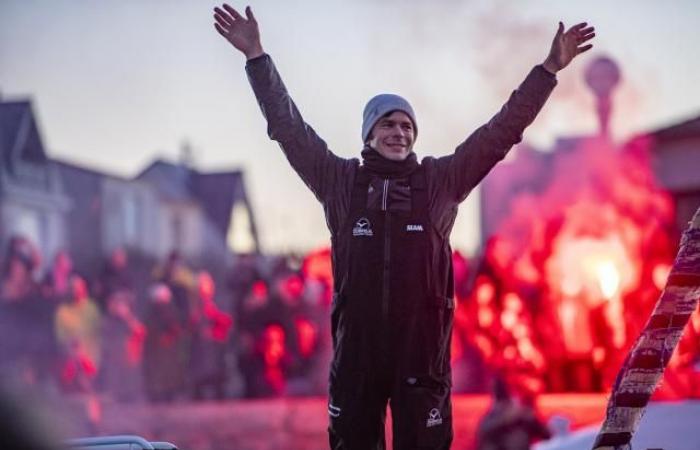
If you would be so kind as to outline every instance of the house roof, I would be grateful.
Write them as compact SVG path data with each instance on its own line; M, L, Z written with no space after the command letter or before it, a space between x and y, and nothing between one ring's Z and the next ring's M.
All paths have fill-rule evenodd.
M19 157L27 161L38 163L43 163L47 162L46 154L39 134L30 101L26 100L19 101L0 101L0 156L1 160L6 167L11 167L15 158ZM17 150L22 152L18 155L12 155Z
M246 196L242 178L242 174L238 171L227 172L203 174L198 173L195 178L194 189L195 195L200 199L201 203L212 222L223 235L225 235L230 225L231 214L234 204L238 200L245 200Z
M245 189L243 185L241 172L237 170L224 172L210 173L201 173L184 165L172 163L159 159L152 163L135 178L149 183L164 200L171 201L195 202L199 204L217 229L225 235L229 227L231 214L234 203L238 200L245 200Z
M173 201L192 202L197 200L192 193L193 176L196 172L184 166L175 164L159 159L153 162L135 178L144 181L152 185L161 198L168 201Z
M700 115L680 123L675 124L667 127L659 128L650 132L651 135L655 138L657 142L664 142L694 138L696 139L700 138Z

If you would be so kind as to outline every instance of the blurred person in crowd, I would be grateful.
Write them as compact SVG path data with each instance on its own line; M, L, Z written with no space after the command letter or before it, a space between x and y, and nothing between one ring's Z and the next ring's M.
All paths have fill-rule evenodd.
M266 318L269 302L269 289L267 283L261 279L257 279L251 285L248 293L243 298L238 306L236 314L239 324L236 330L237 344L238 365L244 378L245 390L244 397L253 398L267 395L261 380L264 370L264 361L261 353L257 351L259 341L266 324Z
M0 284L0 361L0 371L6 376L32 386L39 381L50 381L53 370L55 351L55 342L53 330L53 320L54 306L42 299L40 289L34 279L34 274L41 260L40 252L28 239L15 235L8 244L3 262L2 280Z
M101 356L101 314L97 305L89 297L86 283L80 276L74 275L70 278L71 292L69 300L59 305L56 311L55 322L55 331L62 361L60 374L63 387L68 391L86 394L86 411L88 419L91 425L96 427L101 420L101 408L95 392L94 385L99 368Z
M111 295L117 295L131 303L131 308L135 307L135 293L133 280L130 271L128 257L127 253L123 247L118 247L113 249L95 285L95 295L103 311L107 311Z
M309 327L304 326L307 336L304 340L305 344L300 345L303 354L307 355L309 391L309 395L321 396L327 394L328 370L332 357L332 343L329 316L332 297L332 281L329 282L326 278L313 278L305 276L304 290L309 306Z
M240 308L239 353L239 364L245 380L246 388L246 396L251 398L277 396L285 393L287 386L287 377L294 362L293 357L295 353L292 348L296 345L295 338L289 305L294 304L298 301L298 287L294 282L290 288L285 281L290 271L281 263L275 269L270 282L259 280L254 283L249 294L245 298Z
M261 277L257 268L257 255L251 254L236 255L233 263L233 267L228 276L227 282L227 286L231 295L231 311L235 317L238 313L237 310L250 290L253 283Z
M563 295L556 306L557 322L561 328L561 334L560 339L563 344L563 358L560 364L560 369L562 387L565 392L590 392L594 390L595 374L593 356L594 352L594 337L588 298L586 294L582 292L575 295Z
M256 342L255 352L257 357L262 360L263 364L261 384L259 382L257 387L264 396L269 397L274 397L283 395L286 390L286 371L290 364L290 356L286 344L288 340L288 334L283 326L275 322L268 322L263 329L261 334Z
M465 347L474 349L468 361L470 365L469 370L471 376L467 390L474 392L487 392L489 388L490 366L497 366L502 350L499 345L500 323L498 319L500 315L499 300L496 296L501 290L497 288L497 283L484 273L475 277L472 283L468 298L455 313L455 321L457 325L456 334L466 343Z
M5 257L3 261L2 283L0 287L0 296L6 303L17 302L21 302L25 300L36 296L38 288L34 279L34 272L39 266L41 258L37 248L26 238L19 236L13 236L7 246Z
M623 316L621 297L617 296L611 299L603 299L596 305L592 306L589 312L591 331L593 342L592 360L594 368L593 379L593 390L597 391L608 392L611 388L623 362L627 349L628 340L626 334L626 323Z
M318 337L319 325L314 314L312 300L306 296L305 283L300 274L292 271L283 271L276 276L274 293L271 301L271 305L278 305L279 309L273 318L279 325L283 327L286 338L286 347L289 357L290 365L286 374L287 382L287 393L291 395L309 395L313 388L313 375L312 371L318 354ZM318 309L319 305L314 305Z
M184 349L184 328L181 322L178 308L174 305L172 293L165 283L157 283L151 288L149 296L150 302L145 318L146 336L144 347L143 373L146 394L151 402L168 402L174 400L184 389L185 359L186 355Z
M133 311L133 303L127 290L117 290L108 296L107 308L103 320L103 328L102 349L103 361L100 376L101 388L118 401L132 401L141 399L142 389L142 372L143 348L146 335L146 328Z
M226 352L228 348L230 334L233 323L232 316L220 310L215 301L216 286L209 272L203 271L198 274L198 302L193 306L191 315L192 341L189 367L193 398L198 399L213 397L220 400L225 397L225 388L227 380L226 363Z
M42 280L42 296L56 304L65 302L69 300L71 295L71 285L70 280L73 273L73 262L69 253L65 250L59 250L54 257L53 262Z
M543 374L546 366L544 355L535 341L535 332L529 311L525 307L522 298L514 292L507 292L502 299L502 306L500 316L500 324L499 347L502 351L500 371L505 375L512 385L521 386L533 392L541 392L544 388Z
M192 295L195 291L195 278L190 270L185 264L179 252L173 249L169 254L165 263L162 267L155 268L155 280L166 285L171 292L172 300L171 302L177 310L180 322L184 327L189 319L193 302Z
M544 423L537 416L532 399L523 401L512 396L504 379L497 375L493 381L492 402L489 409L480 421L476 431L477 450L529 450L533 441L550 438L551 434Z

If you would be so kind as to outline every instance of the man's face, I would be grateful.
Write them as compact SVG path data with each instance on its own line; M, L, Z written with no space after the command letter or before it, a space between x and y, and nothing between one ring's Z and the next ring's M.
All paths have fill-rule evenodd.
M383 117L374 125L370 133L369 146L374 149L384 157L391 160L398 161L404 160L411 152L415 137L415 132L413 123L408 115L401 111L395 111L390 114Z

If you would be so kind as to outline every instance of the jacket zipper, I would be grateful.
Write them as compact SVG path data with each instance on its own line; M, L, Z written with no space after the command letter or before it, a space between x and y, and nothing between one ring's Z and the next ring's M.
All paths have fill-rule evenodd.
M387 207L388 187L389 181L388 179L383 181L383 186L382 205L382 209L383 211L387 211Z
M384 238L383 279L382 308L383 321L386 323L388 321L389 303L389 295L390 291L389 287L390 281L390 223L390 215L387 206L389 181L388 179L384 181L383 187L382 210L385 211Z

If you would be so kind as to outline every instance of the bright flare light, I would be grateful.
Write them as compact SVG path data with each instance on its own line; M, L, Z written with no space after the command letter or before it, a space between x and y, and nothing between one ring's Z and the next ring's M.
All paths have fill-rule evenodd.
M611 299L617 293L620 283L620 276L615 264L611 261L605 261L598 266L597 270L599 285L601 292L606 299Z
M612 235L604 238L582 237L571 237L560 239L553 255L548 262L547 267L549 281L559 280L554 285L558 285L563 295L570 297L582 295L594 305L604 299L610 300L632 286L637 276L638 268L633 262L618 236Z

